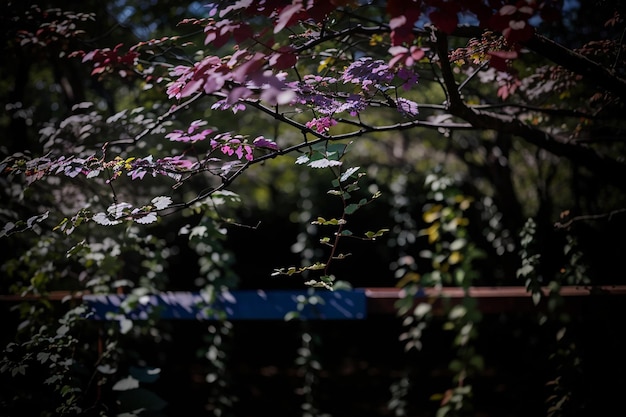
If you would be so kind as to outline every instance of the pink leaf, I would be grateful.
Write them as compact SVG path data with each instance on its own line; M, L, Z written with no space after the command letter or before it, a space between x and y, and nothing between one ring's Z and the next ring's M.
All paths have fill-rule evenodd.
M277 70L281 70L294 67L298 60L298 58L293 48L289 46L285 46L280 48L278 52L272 54L269 59L269 64Z
M195 79L197 80L192 80L188 82L180 92L180 96L181 98L190 96L191 95L199 90L202 85L203 81L202 79Z
M274 34L279 32L286 27L292 25L297 18L297 14L304 9L301 1L296 0L293 4L287 6L282 9L279 14L274 28Z

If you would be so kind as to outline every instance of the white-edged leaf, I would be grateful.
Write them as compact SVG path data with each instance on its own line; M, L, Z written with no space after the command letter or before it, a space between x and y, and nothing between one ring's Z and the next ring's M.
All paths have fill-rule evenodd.
M295 163L298 164L304 164L310 161L309 157L306 155L301 155L296 159Z
M39 352L37 355L37 360L42 364L44 364L50 357L50 353L46 352Z
M129 210L133 207L130 203L123 202L116 204L112 204L107 208L107 212L112 215L113 215L115 219L117 219L121 217L125 214L124 212Z
M111 225L115 225L121 223L121 221L119 220L111 220L105 213L101 212L96 214L92 217L92 220L101 225L105 225L106 226Z
M48 215L49 215L49 211L46 212L40 215L36 215L29 218L26 223L29 228L30 228L36 223L38 223L46 219L47 219Z
M340 179L341 183L345 181L352 175L360 169L360 167L350 167L352 168L348 168L342 175Z
M149 224L154 222L157 220L157 216L155 212L150 212L145 215L137 218L135 220L136 223L143 224Z
M112 388L113 391L125 391L135 389L139 387L139 381L131 376L129 376L125 378L118 381Z
M101 170L95 169L96 170L92 170L87 174L86 178L88 178L88 179L96 177L100 174Z
M201 237L205 236L206 233L208 229L206 226L200 225L192 228L190 234L189 232L189 237L190 239L194 237L195 236Z
M170 206L173 202L171 198L167 196L160 196L153 198L151 201L156 210L161 210L166 208Z
M109 124L115 123L125 116L127 109L125 109L107 118L106 123Z
M325 158L321 158L323 159L316 160L309 163L308 166L312 167L313 168L325 168L333 166L338 166L342 164L342 162L340 161L334 160L330 160Z
M17 225L13 222L9 222L5 224L3 228L0 232L0 237L2 237L9 234L9 232L13 230L16 226Z
M98 372L102 373L103 374L108 374L106 375L114 374L117 370L117 368L115 368L109 365L110 364L104 364L106 365L101 365L97 367Z
M414 311L414 315L419 319L421 319L429 313L432 309L432 305L427 303L419 303L416 307Z
M56 332L58 336L63 336L70 330L68 326L66 325L61 325L57 330L57 332Z
M132 329L133 325L133 324L132 320L122 317L119 321L120 327L120 331L123 335L127 333Z
M72 111L74 111L78 109L85 109L89 108L93 106L93 103L91 102L81 102L72 106Z

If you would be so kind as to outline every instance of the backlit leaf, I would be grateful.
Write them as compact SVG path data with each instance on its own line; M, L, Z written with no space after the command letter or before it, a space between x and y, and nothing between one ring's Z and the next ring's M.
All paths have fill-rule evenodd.
M131 376L126 377L120 380L116 383L114 385L111 390L118 391L125 391L135 389L139 387L139 381Z

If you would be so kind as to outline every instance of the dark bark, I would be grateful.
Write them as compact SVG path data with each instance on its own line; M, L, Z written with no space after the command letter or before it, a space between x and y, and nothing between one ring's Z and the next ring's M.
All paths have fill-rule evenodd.
M476 128L492 130L516 136L529 143L560 157L568 159L577 165L588 169L608 183L612 184L622 189L626 189L626 185L623 180L626 175L626 164L599 153L592 149L583 145L563 142L553 135L547 132L525 123L516 117L472 108L466 105L459 92L448 58L448 47L446 34L437 33L436 46L440 61L443 81L448 95L448 108L450 113L468 122Z
M538 54L565 68L573 73L582 75L586 83L595 87L603 89L611 94L616 95L623 101L626 99L626 79L620 77L615 70L606 67L572 50L565 47L550 39L538 34L534 34L524 45Z

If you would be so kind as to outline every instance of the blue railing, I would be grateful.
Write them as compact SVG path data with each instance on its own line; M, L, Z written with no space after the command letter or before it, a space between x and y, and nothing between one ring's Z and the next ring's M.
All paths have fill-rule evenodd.
M367 303L365 289L356 289L348 291L311 291L275 290L270 291L258 290L242 290L221 293L214 297L201 293L181 292L156 294L130 298L126 295L86 295L81 298L92 313L92 318L99 320L109 319L123 312L126 318L133 320L147 319L155 314L164 319L185 320L183 319L206 320L222 317L234 320L272 320L283 319L289 314L296 314L302 319L345 320L357 320L367 318Z

